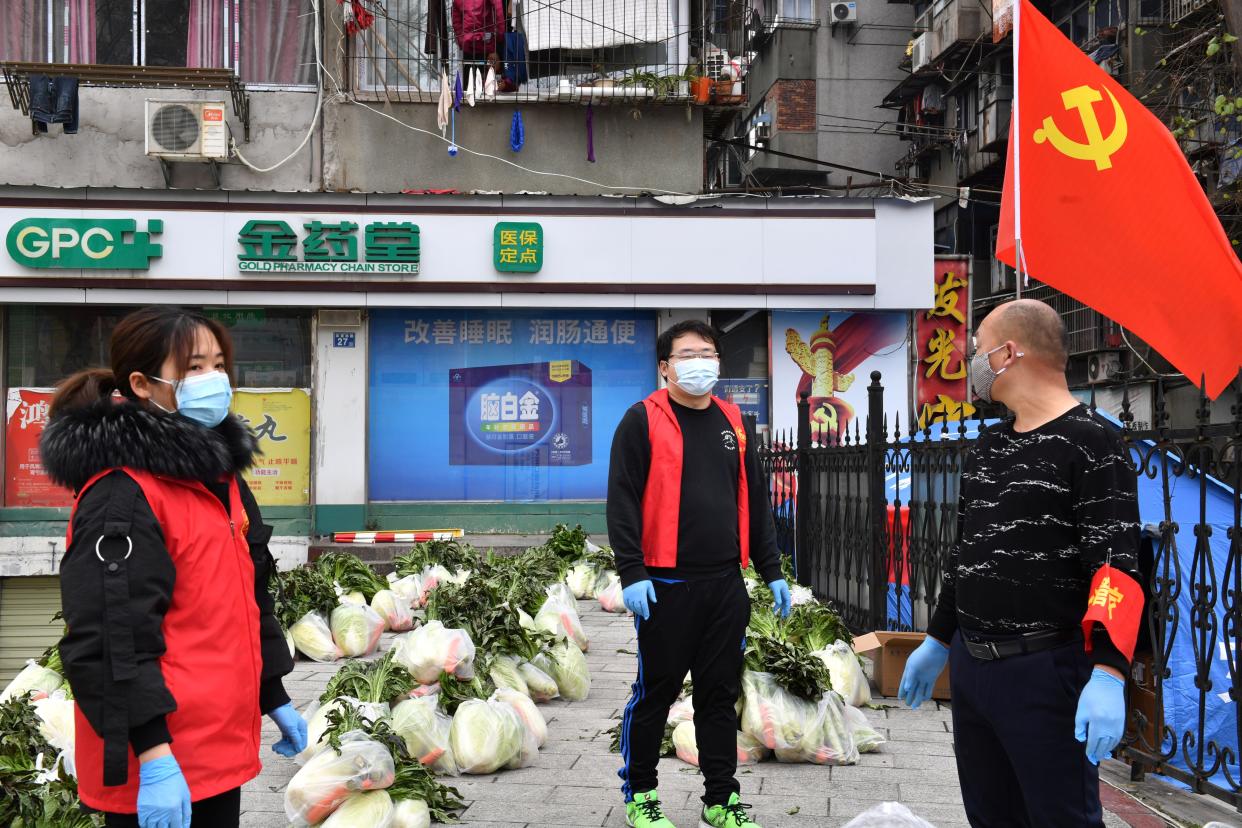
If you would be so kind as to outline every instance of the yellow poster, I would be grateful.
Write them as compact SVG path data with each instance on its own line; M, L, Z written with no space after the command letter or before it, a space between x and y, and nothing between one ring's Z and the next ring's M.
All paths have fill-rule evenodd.
M310 431L311 411L309 391L303 389L239 390L235 392L232 409L256 434L261 455L257 456L255 464L244 476L260 506L296 506L309 504L310 463Z

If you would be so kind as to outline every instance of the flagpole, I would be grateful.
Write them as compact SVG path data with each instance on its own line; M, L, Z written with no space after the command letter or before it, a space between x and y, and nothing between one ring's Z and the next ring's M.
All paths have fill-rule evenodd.
M1021 80L1020 61L1020 50L1021 8L1024 0L1013 0L1013 53L1014 75L1014 99L1012 109L1013 128L1014 194L1015 262L1017 266L1015 276L1016 285L1015 298L1021 299L1025 267L1022 237L1022 208L1020 162L1021 137L1020 120L1020 84Z

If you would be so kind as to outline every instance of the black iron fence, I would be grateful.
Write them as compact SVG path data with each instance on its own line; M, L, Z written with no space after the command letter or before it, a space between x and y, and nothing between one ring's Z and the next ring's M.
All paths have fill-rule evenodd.
M1169 426L1169 395L1159 382L1137 418L1128 388L1122 393L1118 420L1139 482L1142 517L1146 523L1140 561L1147 598L1146 620L1129 682L1129 727L1118 756L1129 762L1135 779L1150 771L1163 774L1242 809L1239 745L1242 734L1237 708L1242 699L1240 641L1242 631L1242 400L1222 416L1201 396L1192 427ZM958 488L961 469L978 433L978 423L950 422L904 430L900 417L886 418L880 374L872 373L867 420L821 444L812 442L808 400L800 400L798 433L773 433L761 444L760 455L769 479L781 550L793 556L798 579L835 605L853 631L926 629L958 531Z

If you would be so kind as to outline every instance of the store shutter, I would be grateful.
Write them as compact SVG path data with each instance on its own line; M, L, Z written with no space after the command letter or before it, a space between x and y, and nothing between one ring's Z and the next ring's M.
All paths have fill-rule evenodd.
M0 687L8 683L25 664L28 659L38 659L47 647L59 640L63 630L62 621L52 619L61 609L59 577L13 577L0 579Z

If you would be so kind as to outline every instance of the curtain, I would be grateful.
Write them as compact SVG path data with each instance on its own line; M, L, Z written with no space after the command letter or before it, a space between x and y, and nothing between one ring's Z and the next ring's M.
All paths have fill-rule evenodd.
M241 75L244 81L259 83L288 84L309 84L315 82L316 72L313 38L314 32L313 8L309 0L251 0L243 4L241 18Z
M190 0L186 63L187 67L198 68L222 67L233 64L231 58L226 64L225 41L225 21L227 12L229 32L229 55L232 55L232 28L234 24L233 4L228 0Z
M51 16L47 0L3 0L0 4L0 60L49 62L94 63L96 51L96 27L95 0L56 0L51 5ZM48 50L49 34L52 48L50 56Z

